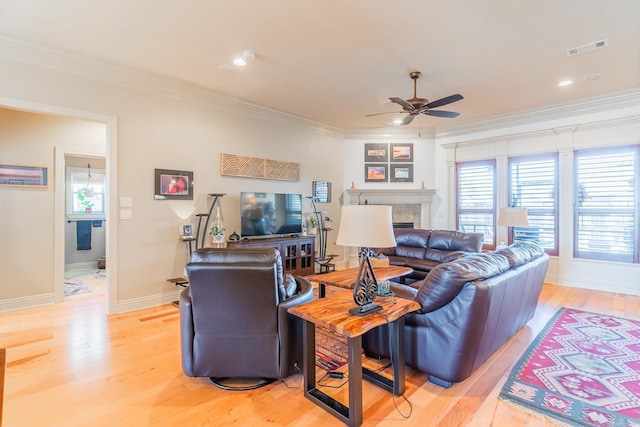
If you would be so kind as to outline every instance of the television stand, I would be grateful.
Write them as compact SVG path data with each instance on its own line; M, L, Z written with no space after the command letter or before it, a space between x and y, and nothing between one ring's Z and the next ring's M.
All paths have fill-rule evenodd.
M263 238L251 240L242 240L235 242L227 242L227 248L274 248L278 250L281 256L284 272L300 276L304 276L314 274L315 256L315 236L289 236L287 237L281 237Z

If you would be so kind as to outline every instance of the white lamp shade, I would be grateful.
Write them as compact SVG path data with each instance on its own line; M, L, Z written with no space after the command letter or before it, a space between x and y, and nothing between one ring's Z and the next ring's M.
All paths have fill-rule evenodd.
M392 222L391 206L377 205L344 205L341 209L340 223L337 237L336 244L342 246L367 247L383 248L396 246Z
M513 227L529 227L527 212L527 208L511 207L505 207L499 209L497 224L498 226Z

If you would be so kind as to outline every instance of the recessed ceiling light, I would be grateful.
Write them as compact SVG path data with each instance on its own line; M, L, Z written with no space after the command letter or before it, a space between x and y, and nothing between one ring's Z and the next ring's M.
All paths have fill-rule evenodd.
M584 77L585 80L589 80L590 81L595 80L603 76L602 75L601 73L593 73L585 76Z
M245 66L247 63L245 59L240 57L236 57L238 58L233 59L233 64L237 66Z
M574 83L572 82L574 81L566 79L568 80L563 80L558 83L558 86L561 87L569 86L570 85Z

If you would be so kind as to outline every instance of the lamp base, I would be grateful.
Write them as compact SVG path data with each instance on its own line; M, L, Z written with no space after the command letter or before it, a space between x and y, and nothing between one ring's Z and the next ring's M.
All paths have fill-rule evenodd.
M369 303L364 305L352 308L349 311L350 314L358 316L363 316L380 311L381 309L382 311L382 306L371 303Z

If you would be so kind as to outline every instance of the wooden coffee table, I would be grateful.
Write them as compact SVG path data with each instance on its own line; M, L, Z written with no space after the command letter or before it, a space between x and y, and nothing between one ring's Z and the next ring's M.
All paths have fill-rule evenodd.
M363 378L399 396L405 392L404 336L404 314L420 309L420 305L415 301L401 298L385 298L383 302L375 301L383 307L380 311L363 316L356 316L349 313L349 309L355 306L351 292L339 292L324 298L305 303L289 308L288 312L304 320L303 338L304 360L303 366L304 384L304 393L306 397L345 423L350 426L359 426L363 421L362 398L362 382ZM329 396L316 387L315 348L315 325L321 326L347 338L348 350L348 367L349 401L347 406ZM390 327L390 349L393 366L393 379L389 379L362 366L362 335L368 331L388 323Z
M327 273L310 275L304 277L308 280L319 284L319 298L324 298L326 294L326 285L334 286L346 289L352 289L360 267L354 267ZM408 275L414 271L411 268L402 266L389 266L387 267L374 267L375 276L378 281L387 280Z

